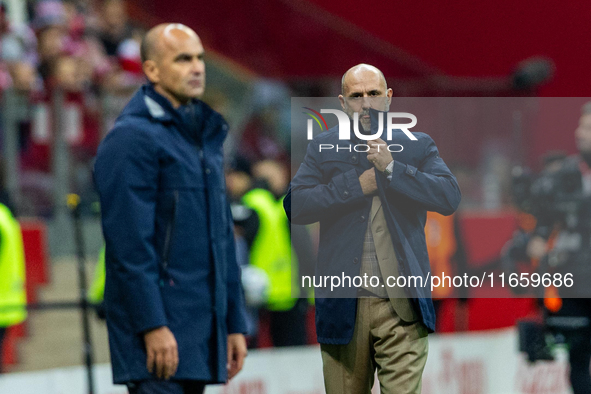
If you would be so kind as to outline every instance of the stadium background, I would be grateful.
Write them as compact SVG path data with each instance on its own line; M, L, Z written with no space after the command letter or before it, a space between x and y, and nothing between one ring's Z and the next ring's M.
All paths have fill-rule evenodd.
M289 162L289 97L333 96L339 94L341 73L361 61L382 69L396 96L481 97L514 96L575 97L562 107L563 120L542 112L538 127L519 135L519 152L495 151L495 147L515 141L511 130L490 130L484 126L458 130L454 138L431 131L446 162L462 173L463 204L461 225L469 263L477 267L493 262L517 225L518 218L509 198L508 179L510 166L518 161L539 170L543 153L553 149L575 154L574 135L581 105L591 94L591 58L585 53L591 42L591 28L587 21L591 5L581 0L560 4L551 1L427 3L423 2L387 2L257 0L246 2L221 0L205 4L182 0L171 3L157 0L36 2L6 1L14 30L3 29L1 38L17 35L22 51L0 59L0 88L2 92L2 141L5 187L20 216L26 248L29 303L75 301L77 291L73 228L64 195L76 191L88 208L82 213L89 276L101 246L99 222L91 204L94 198L90 169L95 148L125 101L141 81L136 38L153 24L170 21L182 22L196 29L207 50L208 84L205 100L226 116L233 128L227 146L229 156L242 155L253 161L268 158ZM505 362L527 368L514 346L513 326L518 319L539 313L533 299L473 299L468 302L464 328L474 334L457 334L458 301L445 299L439 313L439 329L449 347L437 351L441 337L434 336L431 357L438 386L449 379L446 393L502 392L486 385L503 378L514 392L549 393L564 389L564 362L534 367L521 375L557 376L555 380L539 386L497 374ZM3 355L9 374L0 376L0 388L19 373L82 365L79 313L75 308L31 312L27 324L11 329ZM260 366L277 356L290 365L285 374L297 373L299 354L283 358L283 350L265 350L249 359L260 359ZM104 324L92 321L97 364L108 361ZM498 355L470 369L470 359L487 360L500 337L511 355ZM455 373L441 368L446 357L460 357ZM246 384L248 392L276 393L261 383ZM486 191L483 180L492 177L500 184L497 191ZM59 49L52 48L54 26L59 29ZM260 347L270 345L262 321ZM466 343L476 343L474 353L461 355ZM29 25L30 31L17 26L19 21Z

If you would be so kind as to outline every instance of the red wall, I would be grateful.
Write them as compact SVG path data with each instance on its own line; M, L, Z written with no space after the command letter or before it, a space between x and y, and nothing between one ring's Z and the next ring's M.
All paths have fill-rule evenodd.
M496 1L477 0L453 2L413 1L379 1L362 2L355 0L312 0L327 11L353 22L357 25L417 56L427 63L455 76L498 76L508 74L519 61L532 56L541 55L551 57L556 65L556 78L539 93L545 96L591 96L591 24L589 20L591 13L591 3L584 0L572 0L565 2L544 0Z
M130 0L133 15L144 20L148 19L151 24L171 21L184 23L194 28L203 40L206 49L213 49L263 76L281 78L319 76L340 77L343 72L343 60L349 65L351 59L359 60L371 58L379 66L389 66L390 77L417 77L416 66L405 66L392 62L391 54L378 54L363 41L358 43L355 37L347 37L336 31L332 23L323 19L327 14L307 7L306 3L274 0L251 0L247 2L238 2L230 0L217 0L204 6L189 0L177 0L172 8L169 2L158 0Z
M392 60L397 54L377 54L368 38L350 26L356 26L421 59L426 67L432 66L450 75L487 77L508 75L519 61L532 56L541 55L550 57L556 63L556 76L540 93L545 96L591 96L591 57L588 52L591 45L591 3L584 0L572 0L568 2L524 0L518 2L506 0L493 2L480 0L454 2L404 1L314 0L306 2L291 2L287 0L254 0L247 2L220 0L204 5L188 0L176 0L172 8L169 2L158 0L131 0L156 21L179 21L193 26L203 37L206 45L223 53L257 72L279 76L298 76L311 75L340 76L344 67L360 56L371 57L387 68L406 68ZM406 75L417 74L407 70ZM355 43L358 38L365 44Z

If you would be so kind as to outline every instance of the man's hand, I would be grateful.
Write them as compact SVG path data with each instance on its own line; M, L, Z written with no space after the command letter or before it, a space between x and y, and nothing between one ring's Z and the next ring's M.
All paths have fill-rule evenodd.
M243 367L244 360L247 355L247 347L245 338L243 334L229 334L228 337L228 361L227 365L228 373L228 380L232 379Z
M533 236L528 243L526 251L528 257L539 260L546 254L547 250L547 246L546 242L542 237L538 236Z
M379 138L375 140L367 141L370 148L367 155L367 159L373 164L378 171L383 172L391 161L393 160L392 155L390 151L388 151L388 144L384 141Z
M372 169L367 170L359 176L359 181L364 195L369 195L374 194L377 190L377 185L375 177L375 168L370 168Z
M150 373L153 373L155 368L156 376L167 380L175 374L179 363L178 352L178 346L175 337L168 327L164 326L150 331L144 334L144 338L146 346L147 360L147 368Z

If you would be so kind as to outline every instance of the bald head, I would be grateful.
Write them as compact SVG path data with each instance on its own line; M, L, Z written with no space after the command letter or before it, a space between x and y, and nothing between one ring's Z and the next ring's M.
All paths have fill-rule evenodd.
M365 130L370 130L371 123L369 112L370 108L381 111L388 111L390 104L390 99L393 93L392 89L388 89L384 75L380 70L373 66L366 64L359 64L346 71L342 78L342 94L338 96L343 109L352 120L357 112L359 116L359 121Z
M351 83L360 79L365 80L369 76L370 78L372 74L378 79L380 83L383 83L383 91L385 92L387 89L387 84L383 73L379 69L374 66L362 63L352 67L344 73L341 83L341 94L346 97L349 92L347 90Z
M142 63L148 60L156 60L166 48L168 46L174 46L176 41L191 38L199 40L199 38L195 32L190 28L182 24L172 23L166 23L164 24L159 24L148 31L144 37L141 44L140 51L141 59Z
M143 70L147 78L153 85L157 92L166 97L176 107L202 95L205 88L205 73L204 50L198 35L190 28L181 24L160 24L151 29L145 36L141 45L141 53Z

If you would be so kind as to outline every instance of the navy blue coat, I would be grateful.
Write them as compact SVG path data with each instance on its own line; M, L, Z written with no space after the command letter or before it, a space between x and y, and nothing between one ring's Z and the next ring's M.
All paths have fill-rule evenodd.
M345 147L363 143L354 136L351 141L338 140L338 126L315 137L308 145L307 152L303 162L292 181L284 203L286 212L293 224L306 224L320 222L320 239L316 275L346 275L352 278L359 274L364 239L371 206L372 198L364 196L358 178L364 171L373 167L365 153L349 151ZM426 277L430 270L424 231L427 211L435 211L450 216L456 209L462 196L455 178L439 155L435 144L429 136L423 133L412 133L418 140L413 142L400 131L394 131L389 144L402 144L403 152L393 153L394 165L392 180L388 181L384 174L376 170L376 181L386 220L398 261L400 274ZM347 344L352 337L356 313L356 298L341 298L346 297L356 297L356 290L353 286L332 294L328 289L316 288L316 325L318 342L329 344ZM428 330L432 332L435 328L435 315L429 287L409 294L418 313ZM339 145L339 152L334 149L319 151L319 144Z
M157 327L168 326L178 342L179 364L175 379L187 379L224 383L227 379L227 334L244 333L246 329L243 311L243 301L235 250L231 215L226 197L222 149L228 126L220 115L198 100L193 103L202 115L193 125L187 123L178 111L150 85L145 85L132 98L98 149L94 175L101 202L103 231L106 244L106 270L105 301L114 383L155 378L146 370L146 357L143 332Z

